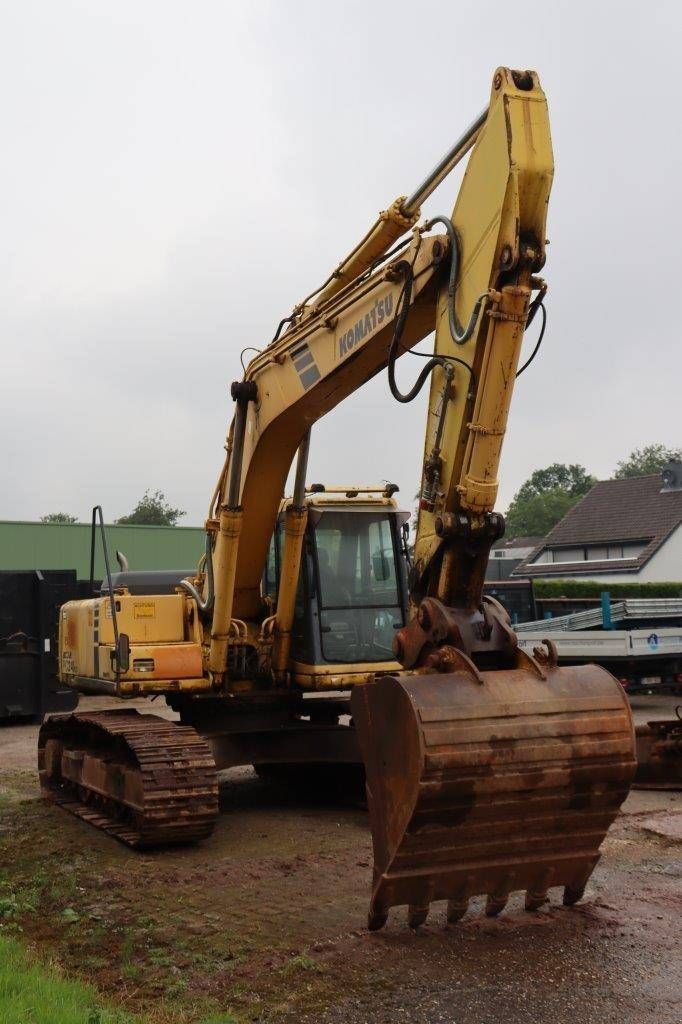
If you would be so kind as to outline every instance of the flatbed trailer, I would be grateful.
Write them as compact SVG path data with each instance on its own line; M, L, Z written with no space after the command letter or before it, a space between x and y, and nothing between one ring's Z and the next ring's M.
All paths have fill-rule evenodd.
M625 630L600 630L554 631L546 627L538 630L518 629L519 645L529 652L544 639L549 638L556 644L559 662L567 665L594 662L604 667L619 679L628 693L645 692L668 692L682 695L682 627L649 627Z
M516 625L520 648L530 652L548 638L555 645L559 664L572 665L595 663L610 671L621 683L628 695L662 693L682 694L682 599L620 601L613 605L605 600L603 609L593 609L566 616ZM676 719L649 722L636 728L638 766L635 785L642 788L682 789L682 707ZM632 628L611 629L614 621ZM588 628L600 624L602 629Z
M516 625L520 646L529 652L545 638L551 638L556 645L560 663L569 665L594 662L606 668L619 679L628 693L659 692L682 693L682 598L628 599L614 602L604 601L601 607L550 619L537 620Z

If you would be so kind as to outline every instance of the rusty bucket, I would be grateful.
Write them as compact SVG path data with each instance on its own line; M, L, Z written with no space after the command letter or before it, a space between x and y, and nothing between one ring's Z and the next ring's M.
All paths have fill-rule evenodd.
M423 924L432 901L447 900L449 922L464 916L471 896L487 894L487 914L499 914L512 891L526 890L526 909L538 909L546 900L549 887L564 886L564 904L577 902L600 855L599 847L629 789L635 771L634 732L629 705L619 683L606 671L594 665L564 668L520 657L517 668L479 672L467 658L456 672L387 676L353 690L352 711L365 764L374 853L374 878L368 924L371 930L384 926L390 906L408 904L410 926Z

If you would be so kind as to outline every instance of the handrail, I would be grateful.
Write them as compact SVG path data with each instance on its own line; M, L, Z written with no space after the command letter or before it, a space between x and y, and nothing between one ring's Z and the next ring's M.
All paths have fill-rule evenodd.
M91 531L90 574L90 580L89 584L91 593L94 597L94 580L95 546L97 518L99 518L100 533L105 566L114 637L114 658L116 673L116 682L119 682L121 669L120 658L119 634L116 610L116 603L112 585L110 567L103 515L102 505L97 505L92 508Z

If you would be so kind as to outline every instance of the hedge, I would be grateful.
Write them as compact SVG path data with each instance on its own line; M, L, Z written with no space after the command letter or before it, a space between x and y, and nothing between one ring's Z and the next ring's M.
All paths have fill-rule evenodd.
M608 591L612 599L618 599L630 597L653 598L682 597L682 582L665 582L625 583L571 580L533 580L534 594L539 598L578 598L599 597L603 591Z

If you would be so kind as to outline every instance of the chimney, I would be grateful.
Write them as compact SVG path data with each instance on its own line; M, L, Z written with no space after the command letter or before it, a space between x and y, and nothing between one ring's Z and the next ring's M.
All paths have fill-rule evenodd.
M673 492L682 490L682 462L675 460L669 462L663 467L661 472L662 484L661 493Z

